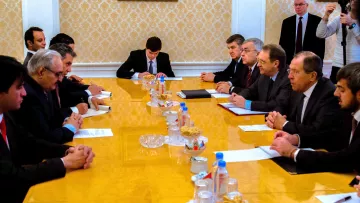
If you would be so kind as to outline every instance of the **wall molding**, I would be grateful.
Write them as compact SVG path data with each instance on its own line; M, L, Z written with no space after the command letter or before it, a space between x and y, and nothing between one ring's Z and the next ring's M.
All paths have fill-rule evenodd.
M72 72L68 74L74 74L86 78L115 78L117 70L123 62L110 62L108 63L74 63L72 68ZM224 70L230 62L175 62L171 63L175 76L184 77L195 77L199 76L203 72L214 72ZM329 77L330 75L332 64L332 60L324 60L323 72L325 77Z

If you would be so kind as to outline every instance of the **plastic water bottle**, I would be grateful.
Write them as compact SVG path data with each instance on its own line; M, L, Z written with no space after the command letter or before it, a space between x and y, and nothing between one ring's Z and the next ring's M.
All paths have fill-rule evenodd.
M161 76L160 78L159 89L159 94L164 94L166 90L165 82L164 77L165 76Z
M185 102L181 102L180 104L180 108L178 110L178 120L177 120L179 127L181 127L182 119L183 108L185 107Z
M222 160L221 159L218 163L218 168L215 179L216 189L215 195L216 201L217 202L223 202L223 198L227 193L227 187L229 175L226 169L226 162Z
M218 165L219 161L223 159L223 153L221 152L217 152L216 155L216 159L212 165L212 169L211 173L212 172L211 176L213 180L213 191L215 195L216 192L216 183L215 178L217 173L218 167Z
M190 126L190 116L188 112L188 108L185 106L183 109L182 116L181 121L182 119L181 126L181 127L184 126Z

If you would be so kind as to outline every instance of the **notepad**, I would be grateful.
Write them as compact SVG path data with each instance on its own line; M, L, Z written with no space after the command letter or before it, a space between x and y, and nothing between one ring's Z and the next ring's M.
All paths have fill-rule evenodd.
M358 197L356 192L354 192L350 193L335 194L331 195L323 195L317 196L315 197L321 201L321 202L326 203L333 203L348 196L352 196L350 197L352 198L344 202L349 203L356 203L360 202L360 198Z
M112 130L110 129L80 129L74 136L74 138L89 138L104 137L108 137L113 136Z
M204 89L199 89L197 90L181 90L181 92L177 92L177 95L182 98L187 99L204 98L211 98L211 94Z
M216 98L226 98L230 97L230 94L222 93L217 92L215 89L206 89L206 90L210 95L211 93L211 97Z
M264 124L260 124L262 125L239 125L238 127L244 131L247 132L265 131L272 131L273 129Z
M224 108L237 115L264 115L268 113L268 112L255 111L249 110L242 108L237 107L237 106L232 103L219 103L218 105Z
M110 106L100 105L98 106L99 110L97 111L93 105L91 105L91 108L89 108L86 114L82 115L80 115L84 118L105 114L111 111L111 107Z
M96 95L94 96L100 99L109 98L112 96L112 93L107 91L101 91L101 94Z

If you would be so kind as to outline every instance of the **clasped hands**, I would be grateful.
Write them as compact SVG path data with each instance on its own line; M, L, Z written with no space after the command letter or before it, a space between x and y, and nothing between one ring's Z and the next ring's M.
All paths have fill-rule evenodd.
M91 163L92 163L94 156L95 158L95 153L93 152L91 147L86 146L82 145L76 145L75 147L71 147L66 151L66 155L62 158L64 165L66 169L79 169L81 168L85 169L89 168Z

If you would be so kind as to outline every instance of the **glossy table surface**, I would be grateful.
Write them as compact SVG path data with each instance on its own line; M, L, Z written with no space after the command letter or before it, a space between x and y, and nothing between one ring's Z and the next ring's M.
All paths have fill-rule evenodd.
M166 145L156 149L148 149L141 146L139 142L139 136L146 134L156 134L167 135L166 123L158 108L152 108L145 105L150 99L148 92L142 89L141 83L136 85L136 81L108 78L110 79L87 79L87 83L91 81L102 86L113 93L112 99L105 99L106 103L112 107L112 111L108 114L84 119L84 128L111 128L114 133L113 137L86 139L74 139L71 145L82 144L91 146L96 155L91 168L84 170L78 170L67 173L65 178L60 179L36 185L30 189L24 202L29 203L70 203L87 202L92 203L105 202L184 203L192 198L194 189L191 177L189 158L183 151L183 147L175 147ZM319 202L315 196L325 194L330 194L356 191L348 185L355 174L318 173L303 175L291 175L270 160L228 163L227 168L231 177L237 178L239 185L239 190L249 202ZM176 92L185 89L213 89L215 84L202 82L197 78L185 78L181 81L166 81L167 89L171 90L176 101L185 101L192 119L203 131L203 135L208 137L207 149L200 155L208 158L209 168L215 157L212 152L222 150L251 149L255 146L270 145L275 131L261 132L245 132L236 127L241 124L264 124L264 116L237 116L216 105L220 102L226 102L226 99L200 99L184 100L176 96Z

